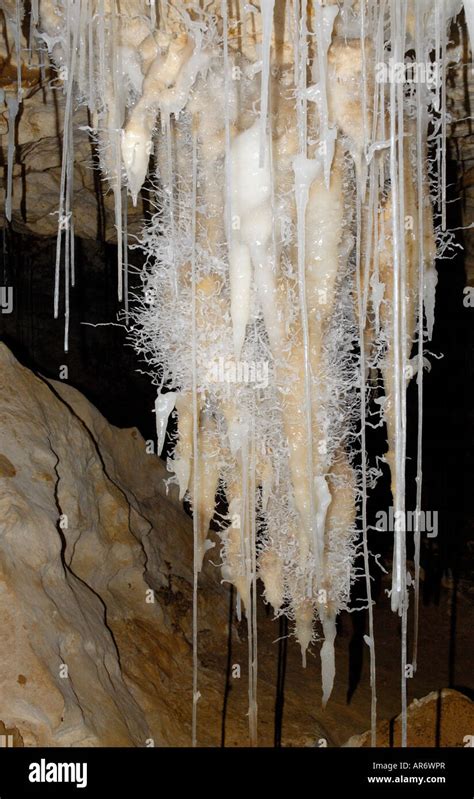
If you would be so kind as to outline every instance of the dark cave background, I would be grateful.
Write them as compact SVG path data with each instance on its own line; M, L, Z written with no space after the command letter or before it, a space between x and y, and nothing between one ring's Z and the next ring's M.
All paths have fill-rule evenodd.
M53 318L54 271L56 239L35 237L7 228L2 231L3 239L2 262L2 285L13 285L14 305L12 314L0 314L0 336L21 363L49 378L59 380L61 365L68 366L68 382L86 396L112 424L121 427L137 427L146 439L155 437L155 418L152 412L156 393L148 376L139 372L143 367L132 347L127 344L126 332L117 316L122 307L117 300L117 253L115 244L75 238L76 282L71 292L69 352L65 354L63 343L64 318L61 306L58 320ZM130 294L139 289L141 282L135 268L140 265L136 253L130 250L131 269L129 275Z

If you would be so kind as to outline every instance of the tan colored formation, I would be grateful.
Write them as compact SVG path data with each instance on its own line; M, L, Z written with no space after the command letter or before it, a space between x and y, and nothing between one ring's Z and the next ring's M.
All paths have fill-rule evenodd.
M323 642L321 652L324 702L329 698L334 676L335 616L348 605L357 539L357 514L361 507L364 527L368 467L355 467L366 418L366 379L376 377L386 396L379 399L387 434L394 505L403 508L405 385L423 361L410 362L412 346L422 326L419 288L427 284L425 308L433 309L435 248L425 149L430 98L418 92L412 96L425 116L407 115L403 89L375 83L375 63L386 58L383 34L390 22L393 52L405 59L407 43L419 45L420 25L428 31L422 42L428 54L434 34L444 40L449 14L456 14L461 3L451 2L440 24L430 4L408 2L405 31L389 15L394 3L271 3L162 3L124 2L118 11L110 0L69 3L69 44L64 40L64 8L46 0L40 6L40 25L58 65L73 71L79 94L91 107L102 167L115 196L116 221L121 241L124 183L134 202L145 183L155 214L144 230L143 245L149 260L143 283L156 300L132 312L136 349L147 356L161 389L177 391L178 433L171 462L183 498L187 492L196 515L195 566L201 568L218 488L224 491L230 512L221 529L222 578L233 583L246 610L254 642L250 658L256 670L255 595L257 572L276 614L290 615L303 655L316 636L315 619L321 622ZM209 368L217 361L267 364L269 381L263 389L242 381L231 385L209 379ZM406 569L399 535L392 605L399 613L406 612ZM366 529L362 529L369 607L371 603ZM367 639L374 658L373 629Z

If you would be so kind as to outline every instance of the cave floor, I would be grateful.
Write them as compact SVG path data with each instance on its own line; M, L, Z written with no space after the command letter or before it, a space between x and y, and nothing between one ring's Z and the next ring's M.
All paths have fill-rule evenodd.
M353 636L353 614L344 613L341 618L336 646L336 675L333 693L324 711L321 706L320 669L318 645L314 646L307 660L307 669L302 668L300 650L294 638L288 638L284 693L280 738L282 746L322 746L326 740L328 746L342 746L351 736L370 729L369 648L359 639L359 647ZM471 597L458 591L453 614L453 589L442 588L438 604L421 605L418 668L413 678L407 681L408 702L449 686L473 695L474 661L472 650L472 631L474 627L474 604ZM377 670L378 719L392 719L400 713L400 618L391 612L387 595L384 591L375 607L376 664ZM275 711L278 674L279 624L270 617L262 603L259 609L258 746L275 746ZM241 679L231 678L228 692L225 729L225 746L247 746L249 741L242 740L242 720L247 712L247 647L244 622L238 625L239 635L234 637L230 662L241 666ZM352 640L353 660L359 652L363 658L360 678L348 703L349 667L349 646Z

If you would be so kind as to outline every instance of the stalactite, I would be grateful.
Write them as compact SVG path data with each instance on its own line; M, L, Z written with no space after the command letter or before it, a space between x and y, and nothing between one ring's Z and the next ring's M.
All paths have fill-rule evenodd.
M194 132L192 154L192 219L191 223L192 237L191 278L191 309L192 317L191 322L192 344L192 429L193 433L192 446L195 464L199 463L200 455L198 444L198 428L199 408L197 390L196 313L196 212L197 190L197 138ZM197 746L197 706L200 696L198 689L198 606L197 602L198 582L199 536L200 532L198 514L194 511L193 516L193 671L192 700L192 745ZM193 469L193 495L198 502L200 494L200 473L198 468Z
M21 27L24 15L24 10L22 0L15 0L14 38L15 40L16 60L17 64L17 96L19 101L21 102L23 92L22 83L22 51L21 42L22 34Z
M15 125L19 107L19 103L17 97L7 96L6 100L8 112L8 140L7 163L7 187L5 205L5 215L7 220L11 222L12 208L13 169L15 150Z
M261 4L262 26L263 31L262 38L262 57L261 80L260 119L260 148L259 163L260 169L264 167L265 154L267 146L267 122L270 68L270 52L274 10L275 0L262 0Z
M225 491L229 511L219 531L222 578L237 588L237 612L244 610L248 626L249 726L251 744L257 744L257 606L260 578L264 597L277 615L289 616L304 659L319 632L323 705L329 700L335 676L336 616L350 606L356 551L363 553L370 662L372 744L375 740L377 694L371 577L376 559L368 543L368 497L380 474L367 451L366 425L385 426L395 519L391 606L402 618L401 685L404 745L406 740L406 684L408 605L414 585L415 633L413 663L416 668L419 594L424 344L433 332L436 280L432 195L438 191L442 232L446 226L446 114L445 73L431 83L425 76L429 66L446 66L449 21L462 9L460 0L362 0L344 3L297 0L282 6L272 0L240 5L238 23L232 17L227 0L198 4L102 0L40 0L38 29L65 81L66 96L55 286L55 315L59 312L62 239L64 231L66 327L69 313L69 277L73 283L73 228L64 222L71 217L73 167L72 122L75 99L90 108L103 173L114 195L118 250L118 293L125 303L125 320L137 352L145 358L158 392L155 405L158 451L162 452L169 416L177 414L177 431L168 467L193 509L194 567L192 742L198 743L198 578L211 542L208 537L218 485ZM418 426L414 579L407 573L405 516L406 388L415 372L418 380ZM126 193L135 205L145 187L153 212L144 223L140 245L146 257L142 300L128 305ZM413 48L426 80L410 84L405 74ZM429 175L429 134L441 169L438 183ZM14 138L9 139L7 217L10 212ZM470 32L474 29L473 3L463 3ZM10 130L19 105L9 97ZM38 23L38 7L32 4L32 22Z

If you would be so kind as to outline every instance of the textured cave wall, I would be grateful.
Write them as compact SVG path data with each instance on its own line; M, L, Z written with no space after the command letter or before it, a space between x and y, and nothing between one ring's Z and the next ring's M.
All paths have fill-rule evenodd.
M189 736L191 604L191 541L189 520L172 493L166 497L162 462L145 453L144 442L136 429L118 430L110 427L99 413L75 390L59 383L49 384L19 365L3 344L1 348L0 418L2 427L0 465L1 497L0 562L3 615L0 678L1 719L7 728L17 727L25 745L144 745L152 737L157 745L187 745ZM211 573L200 601L204 639L211 655L203 659L204 713L208 718L208 743L217 740L220 689L225 671L226 614L225 592Z

